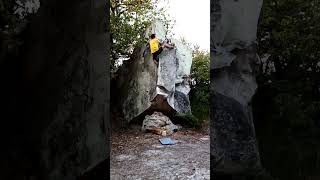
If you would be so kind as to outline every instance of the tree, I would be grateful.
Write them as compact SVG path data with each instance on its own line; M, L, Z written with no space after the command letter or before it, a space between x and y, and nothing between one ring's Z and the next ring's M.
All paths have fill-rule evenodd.
M316 0L307 1L299 0L269 0L264 2L260 18L258 30L259 52L260 56L268 55L270 57L263 63L268 64L273 64L274 71L264 71L258 78L259 89L253 101L253 107L257 128L257 135L261 145L262 155L266 155L264 164L276 175L285 179L304 179L312 173L316 174L319 165L310 165L310 158L314 161L319 161L319 157L313 154L320 151L320 144L318 140L320 136L318 124L319 123L320 101L320 94L319 90L320 80L320 27L318 22L320 15L320 3ZM275 146L280 147L278 153L274 148ZM282 151L291 152L284 154L288 157L283 156ZM290 161L282 161L283 157ZM278 138L272 138L275 134ZM273 155L269 153L272 149ZM283 168L287 164L291 165Z
M288 111L288 113L283 113L277 118L284 119L290 123L298 125L304 124L308 121L313 124L312 120L316 112L310 109L319 110L320 94L319 96L320 74L320 33L319 35L320 27L317 22L320 16L320 3L315 0L306 2L301 0L283 0L279 1L273 0L265 1L260 19L258 33L259 41L260 55L269 54L270 56L265 63L274 63L275 72L262 74L259 78L260 88L272 88L268 93L274 92L276 95L271 99L274 99L274 105L278 107L276 111L283 112ZM296 101L296 107L293 102L285 101L289 99Z
M114 72L120 60L124 60L129 58L133 51L133 48L139 43L144 42L143 34L154 18L158 18L164 21L170 30L172 25L168 15L164 8L158 9L158 4L167 0L111 0L110 10L111 36L112 43L111 54L111 68Z
M208 120L209 114L209 89L210 79L209 81L210 75L210 57L208 52L206 51L200 50L198 46L195 46L194 50L193 51L193 56L191 72L191 83L190 100L192 109L192 113L198 118L200 122L199 121L200 124L207 120Z

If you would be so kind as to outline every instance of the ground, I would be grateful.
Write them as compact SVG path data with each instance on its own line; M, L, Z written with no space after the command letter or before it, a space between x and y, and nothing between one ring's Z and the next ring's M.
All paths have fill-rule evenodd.
M112 137L111 164L111 180L122 180L126 179L135 180L153 180L157 179L166 180L189 180L204 180L210 178L210 161L209 156L210 151L209 147L210 143L208 130L183 129L168 137L178 142L174 145L161 145L159 141L161 136L149 133L145 133L136 128L125 131L113 133Z

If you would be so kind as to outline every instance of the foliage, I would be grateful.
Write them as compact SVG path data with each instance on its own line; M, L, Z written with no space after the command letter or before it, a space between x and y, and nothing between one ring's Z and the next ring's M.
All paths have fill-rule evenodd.
M193 54L193 61L191 69L191 83L190 100L192 109L192 113L197 117L200 122L198 123L202 123L207 120L208 120L209 116L209 89L210 67L210 57L208 52L206 51L199 50L199 48L195 48Z
M191 114L181 114L177 113L173 118L174 121L178 123L180 123L187 127L194 128L201 128L202 124L203 126L203 121L200 120L195 116Z
M309 73L311 67L311 72L309 76L315 75L316 72L319 72L320 68L317 64L319 62L320 54L320 45L319 47L320 37L319 33L320 27L317 21L320 16L319 9L320 11L320 5L318 1L314 0L306 2L301 0L283 0L279 1L273 0L269 0L265 2L260 19L259 29L258 33L260 38L259 40L260 46L260 53L267 53L271 54L270 60L274 61L278 72L277 74L277 78L287 78L291 79L299 77L301 73Z
M3 29L6 25L10 26L13 25L16 20L16 16L12 15L13 13L14 2L7 0L0 0L0 28Z
M162 20L167 24L169 29L171 28L169 26L171 22L164 8L158 9L157 7L161 0L111 0L110 9L111 38L112 42L111 55L111 67L112 71L115 71L120 59L128 59L132 53L134 48L136 44L144 41L144 34L145 30L154 18L158 18Z
M261 56L266 54L270 55L266 63L274 63L275 72L271 73L263 73L258 78L259 89L254 99L254 114L256 121L258 140L259 138L262 154L262 158L266 166L276 175L284 179L302 179L308 175L316 174L316 170L320 168L319 164L313 164L309 161L320 161L320 156L316 153L320 151L320 144L317 139L319 139L320 135L319 123L320 119L320 94L319 89L320 81L320 27L318 21L320 14L320 3L316 0L307 1L297 0L265 0L263 6L260 18L258 30L259 52ZM285 168L284 162L291 165ZM279 150L275 150L274 147L279 147ZM286 161L282 161L285 157Z
M0 55L0 63L4 62L8 60L7 62L11 61L18 56L20 50L23 43L23 32L29 20L36 12L38 7L33 8L31 12L27 11L26 4L26 0L15 1L9 0L0 0L0 44L1 48ZM19 11L21 13L18 13L18 9ZM23 14L23 16L20 15Z

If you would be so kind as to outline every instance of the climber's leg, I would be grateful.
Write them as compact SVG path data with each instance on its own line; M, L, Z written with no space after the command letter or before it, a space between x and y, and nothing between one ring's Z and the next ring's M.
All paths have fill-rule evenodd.
M157 51L151 55L153 55L153 62L157 65L158 65L159 59L158 54L159 56L159 52Z
M153 56L153 60L156 65L158 65L159 61L159 57L160 53L164 50L163 49L161 46L158 51L157 51L152 54Z
M157 65L158 65L158 61L154 59L153 62Z
M158 56L163 50L163 47L161 46L157 52L156 52Z
M158 53L154 56L153 60L154 62L158 67L159 61L159 54Z

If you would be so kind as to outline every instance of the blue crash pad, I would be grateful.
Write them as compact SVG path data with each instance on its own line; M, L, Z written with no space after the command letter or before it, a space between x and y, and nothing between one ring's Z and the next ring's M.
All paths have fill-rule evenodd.
M160 141L160 143L164 145L172 145L176 143L175 141L174 141L170 138L162 138L158 140Z

